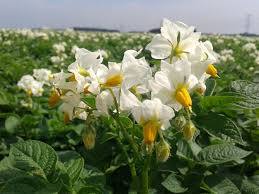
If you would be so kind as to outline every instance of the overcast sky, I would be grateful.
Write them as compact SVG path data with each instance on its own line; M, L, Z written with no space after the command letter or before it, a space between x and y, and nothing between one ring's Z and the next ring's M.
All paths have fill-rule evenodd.
M97 27L118 29L123 31L142 30L146 31L159 26L162 18L166 17L172 20L180 20L187 24L196 26L198 30L203 32L226 33L234 33L245 32L248 14L251 14L249 21L250 25L249 32L255 33L259 33L259 0L0 0L0 28L23 28L40 27L63 28L76 26L85 27Z

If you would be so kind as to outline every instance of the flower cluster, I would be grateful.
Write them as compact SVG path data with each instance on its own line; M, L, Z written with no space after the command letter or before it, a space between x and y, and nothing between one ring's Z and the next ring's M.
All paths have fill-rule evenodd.
M50 70L44 69L34 69L33 72L33 76L29 75L25 75L19 80L17 84L19 88L24 90L29 96L41 96L44 90L43 87L44 83L46 85L50 85L51 77L52 79L52 74Z
M142 51L128 50L124 53L124 57L120 63L112 62L108 62L108 66L103 64L103 57L100 51L92 52L82 48L75 48L75 62L68 66L67 72L62 71L53 75L53 91L48 103L52 107L62 100L61 109L64 113L65 122L78 118L86 120L89 114L94 114L95 116L106 115L106 116L123 113L131 114L136 121L143 129L143 142L147 145L151 145L155 141L157 133L162 129L167 129L170 125L170 120L175 116L175 112L183 110L190 114L192 111L192 104L191 93L196 91L202 94L206 91L205 81L210 77L214 78L218 77L217 69L213 65L217 60L217 56L213 49L212 44L208 41L205 42L199 41L200 33L195 31L195 27L190 27L180 22L172 22L164 18L161 29L161 34L155 35L150 43L145 48L151 52L152 58L161 60L161 64L160 68L157 72L153 73L150 66L144 57L139 57ZM89 96L95 99L95 107L91 106L81 99Z

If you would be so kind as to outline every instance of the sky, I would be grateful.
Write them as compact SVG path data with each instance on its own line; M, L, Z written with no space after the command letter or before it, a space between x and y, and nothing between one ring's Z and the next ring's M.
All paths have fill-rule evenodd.
M0 0L0 28L34 28L41 27L58 28L81 27L94 27L116 29L123 31L147 31L153 28L159 28L162 18L168 18L172 20L178 20L190 25L197 27L197 30L206 33L239 33L247 31L247 23L250 23L248 31L251 33L259 33L259 0Z

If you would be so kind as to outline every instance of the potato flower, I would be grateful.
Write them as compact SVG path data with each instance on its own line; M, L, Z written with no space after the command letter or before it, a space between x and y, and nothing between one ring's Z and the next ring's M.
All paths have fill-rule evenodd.
M29 96L41 96L44 90L43 88L43 84L42 83L37 81L30 75L26 75L22 76L22 77L17 84L19 88L23 89Z
M144 143L149 145L153 143L155 140L158 130L163 129L167 129L170 125L169 120L173 118L174 117L174 113L173 109L168 106L164 105L159 99L156 98L152 100L144 100L141 104L140 106L137 106L132 109L132 113L134 118L143 128L143 133Z
M197 78L191 74L191 63L187 60L180 60L173 64L170 64L165 61L161 61L161 71L156 72L154 80L150 82L152 93L152 98L158 98L165 104L173 108L178 111L183 107L187 109L191 109L192 105L192 100L190 96L190 93L195 86L198 82Z
M200 36L200 32L194 32L195 27L190 27L184 24L185 23L177 22L174 23L165 18L162 23L161 32L161 34L155 35L152 40L147 46L146 49L151 51L151 56L155 59L169 59L170 64L173 60L174 60L186 58L188 53L193 52Z
M50 82L52 78L52 74L50 70L42 68L40 69L34 69L33 71L33 75L37 81L38 81L44 84L49 85L50 85Z

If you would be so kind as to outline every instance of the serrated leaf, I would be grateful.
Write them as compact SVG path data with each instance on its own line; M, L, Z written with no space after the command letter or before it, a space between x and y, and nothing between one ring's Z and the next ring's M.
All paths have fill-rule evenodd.
M180 181L176 178L174 173L171 173L161 184L169 191L173 193L182 193L188 190L188 188L183 187Z
M236 160L238 160L247 156L252 153L252 152L244 150L231 144L225 143L226 144L221 144L211 145L206 147L199 152L198 157L201 162L207 165L212 165L224 163Z
M230 180L227 178L220 176L216 175L213 175L206 177L204 181L205 182L207 186L209 186L211 191L216 194L230 194L228 193L235 194L241 194L241 193L234 183Z
M10 151L10 156L15 162L15 167L16 167L23 170L30 171L35 174L45 177L46 177L52 174L55 170L56 163L57 161L57 157L56 153L52 147L42 142L33 140L27 140L29 141L20 142L12 145Z

